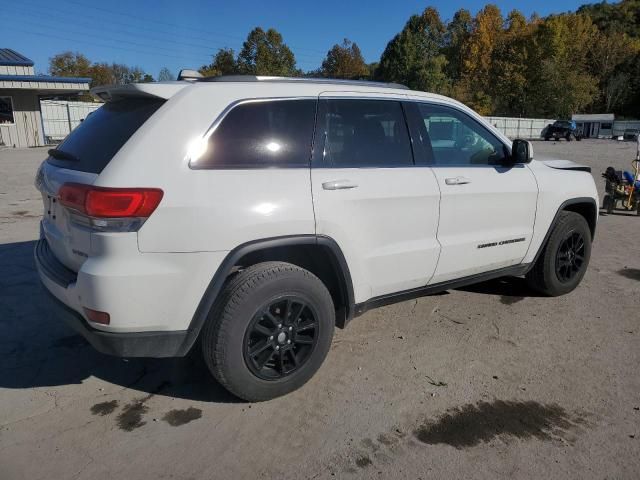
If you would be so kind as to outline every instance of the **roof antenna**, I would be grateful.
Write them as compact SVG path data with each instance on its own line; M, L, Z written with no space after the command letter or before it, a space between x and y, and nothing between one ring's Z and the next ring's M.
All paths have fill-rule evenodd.
M199 79L204 78L202 74L196 70L190 69L182 69L179 73L177 80L196 81Z

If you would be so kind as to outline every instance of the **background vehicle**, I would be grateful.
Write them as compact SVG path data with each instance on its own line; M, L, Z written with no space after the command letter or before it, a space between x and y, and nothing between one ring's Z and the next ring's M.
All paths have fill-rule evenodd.
M335 324L341 327L370 308L496 277L525 274L531 286L549 296L570 293L580 282L588 265L597 216L597 193L588 168L568 161L534 161L531 143L521 140L512 142L468 108L452 99L388 84L326 80L247 77L196 78L190 81L97 88L93 92L108 103L87 118L44 162L35 181L43 196L45 212L35 256L41 279L65 317L99 350L118 356L184 356L198 341L210 370L219 382L242 399L263 400L290 392L309 380L328 354Z
M548 125L543 132L544 139L547 141L553 138L556 140L563 138L570 142L573 139L580 141L582 138L582 133L578 130L574 121L569 121L560 120Z

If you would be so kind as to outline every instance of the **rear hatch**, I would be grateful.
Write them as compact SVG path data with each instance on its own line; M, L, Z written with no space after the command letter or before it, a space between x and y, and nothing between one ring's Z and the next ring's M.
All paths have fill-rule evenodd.
M41 234L46 240L51 251L64 266L76 273L89 255L92 228L71 210L60 205L59 198L60 188L66 183L92 185L114 156L131 137L160 107L166 99L149 96L124 96L115 98L92 113L54 150L49 150L49 156L39 169L36 179L36 186L42 194L44 209L43 219L41 225Z

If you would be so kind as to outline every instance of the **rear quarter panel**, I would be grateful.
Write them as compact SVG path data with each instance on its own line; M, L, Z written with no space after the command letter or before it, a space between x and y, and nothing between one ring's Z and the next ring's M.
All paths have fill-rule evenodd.
M116 187L159 187L165 192L161 204L140 230L138 235L139 249L143 252L172 252L227 251L243 243L256 239L296 234L313 234L315 230L309 168L221 170L191 170L187 153L191 145L205 134L217 117L234 101L247 98L304 96L315 99L316 95L304 94L296 95L295 86L271 86L267 92L264 85L225 85L197 84L184 89L168 100L149 121L145 123L118 153L97 180L96 185Z

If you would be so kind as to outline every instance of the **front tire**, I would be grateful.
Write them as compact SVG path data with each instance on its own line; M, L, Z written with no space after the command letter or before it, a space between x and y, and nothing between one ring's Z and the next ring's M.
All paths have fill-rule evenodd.
M208 318L202 333L202 348L205 361L209 369L218 382L235 395L247 401L263 401L284 395L301 387L314 375L323 362L330 348L335 324L335 313L332 299L323 282L310 272L292 264L280 262L265 262L247 268L228 281Z
M580 283L587 269L591 252L591 232L584 217L574 212L562 211L542 252L533 268L526 276L527 282L530 287L548 296L557 296L566 294L574 290Z

